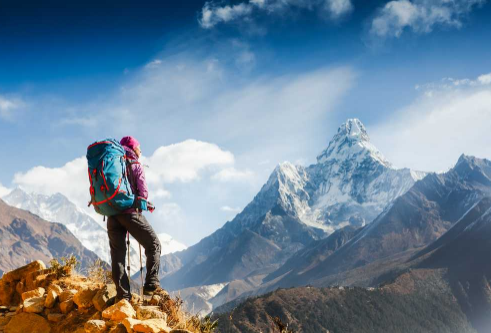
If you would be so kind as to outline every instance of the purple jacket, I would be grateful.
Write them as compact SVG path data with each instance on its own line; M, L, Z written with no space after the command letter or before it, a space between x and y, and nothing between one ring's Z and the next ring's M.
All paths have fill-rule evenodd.
M142 197L146 199L148 198L148 190L145 178L144 170L143 166L139 163L132 163L131 166L131 172L128 173L128 177L133 193L137 196ZM125 146L123 146L126 152L127 159L138 161L138 157L132 149ZM123 213L131 213L136 212L136 209L132 208L124 211Z

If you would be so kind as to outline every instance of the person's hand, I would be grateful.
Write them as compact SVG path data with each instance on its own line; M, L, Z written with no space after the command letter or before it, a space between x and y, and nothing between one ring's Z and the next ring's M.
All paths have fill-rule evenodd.
M147 201L147 208L149 212L153 213L153 212L155 209L155 205L149 201Z

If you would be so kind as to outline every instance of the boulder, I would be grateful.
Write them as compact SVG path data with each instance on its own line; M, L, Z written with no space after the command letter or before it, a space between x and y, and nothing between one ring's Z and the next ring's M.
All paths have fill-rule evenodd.
M108 333L123 333L132 332L127 330L123 324L121 323L118 324L118 325L111 327Z
M162 319L167 320L167 315L161 311L159 309L157 306L141 306L137 308L137 319L143 320L148 319Z
M13 317L7 325L4 330L5 333L27 333L25 332L34 333L50 333L51 329L49 324L47 320L40 316L36 314L32 313L22 313Z
M27 265L24 266L16 269L12 271L8 272L3 275L2 280L9 282L18 281L24 278L30 273L46 269L45 265L42 261L38 260L33 262L32 262Z
M16 285L16 289L15 289L18 294L21 295L26 291L25 288L24 281L19 281Z
M63 314L67 314L68 313L74 309L75 305L72 299L70 299L60 303L60 309Z
M45 307L50 308L52 308L55 304L58 297L58 295L55 290L49 289L46 298L45 303Z
M131 332L130 333L134 331L134 326L142 321L136 319L130 318L125 318L122 322L127 332Z
M64 315L59 313L49 313L47 316L48 321L54 322L56 323L62 321L64 317Z
M119 322L126 318L136 318L136 313L132 306L127 300L124 299L109 307L102 312L102 318L108 319Z
M15 288L16 284L13 282L6 281L4 278L0 279L0 305L4 305L6 306L10 305L11 302L15 293Z
M0 330L2 326L3 327L8 324L8 323L11 319L11 317L0 317Z
M59 299L60 303L69 300L73 299L74 296L78 291L74 289L70 290L63 291L63 292L59 294Z
M84 324L85 333L99 333L106 332L106 323L102 320L89 320Z
M45 289L40 287L33 290L22 293L21 297L24 302L27 299L35 297L40 297L44 296L45 292Z
M133 330L136 332L147 333L158 333L162 332L169 333L171 330L167 325L166 321L162 319L148 319L150 320L141 321L133 326Z
M44 309L45 299L45 297L30 297L32 298L25 299L23 303L23 311L29 313L42 313Z
M102 313L98 311L96 312L91 316L89 320L102 320Z
M25 279L25 287L27 290L31 290L37 287L41 286L46 279L47 275L48 272L49 274L49 269L42 269L44 270L39 270L30 272L26 274Z
M54 304L55 306L56 301L63 291L63 290L59 285L51 284L48 289L47 296L45 304L45 307L49 308L53 308Z
M55 291L59 296L63 291L62 287L58 286L60 285L53 284L49 286L48 291L51 290Z
M79 291L74 295L73 300L77 306L81 309L88 308L92 306L93 304L92 300L96 294L97 294L98 290L93 288L86 288L88 289L83 289Z
M112 298L116 296L116 288L114 284L108 284L110 285L106 285L96 293L97 294L93 297L92 302L94 306L98 311L102 311L106 308L108 301Z

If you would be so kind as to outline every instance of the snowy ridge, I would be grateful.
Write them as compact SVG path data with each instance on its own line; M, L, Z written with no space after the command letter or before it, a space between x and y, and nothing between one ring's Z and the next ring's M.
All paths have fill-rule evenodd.
M49 196L43 194L27 193L18 187L6 196L2 198L6 203L17 208L27 210L50 222L56 222L64 224L85 247L97 254L98 257L110 264L110 252L108 236L105 224L99 223L60 193ZM163 233L158 235L162 246L162 254L183 250L186 246L176 241L169 235ZM138 242L130 236L130 249L131 273L139 271L140 267L140 260ZM144 250L142 249L143 262L145 262Z
M261 191L265 193L273 187L277 189L277 199L286 212L297 217L308 226L321 229L328 233L347 225L362 226L376 218L392 201L403 194L412 187L415 182L425 177L427 173L408 169L397 169L392 166L370 141L367 131L359 119L348 119L346 123L342 124L326 149L317 156L317 163L308 167L296 166L288 162L281 163L274 171ZM260 193L257 198L266 197Z
M228 285L228 283L219 283L217 284L200 286L198 287L192 287L172 292L171 295L174 296L179 296L185 301L185 305L188 311L192 313L196 313L198 312L202 315L206 315L212 312L214 307L210 300L216 296L222 289Z

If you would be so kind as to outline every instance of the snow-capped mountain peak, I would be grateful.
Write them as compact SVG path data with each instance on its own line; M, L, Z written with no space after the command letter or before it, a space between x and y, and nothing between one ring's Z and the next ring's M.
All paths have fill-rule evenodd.
M298 166L288 162L284 162L278 165L257 197L257 207L271 207L279 203L287 213L297 217L307 225L324 230L329 233L348 224L359 225L370 222L391 202L399 196L403 194L418 180L424 177L427 173L414 171L407 169L395 169L384 157L372 143L365 127L359 119L349 119L341 125L325 150L317 158L317 163L308 167Z
M358 119L349 119L339 127L337 132L330 142L327 148L317 156L317 162L320 164L335 161L354 160L361 163L367 158L373 159L386 167L391 167L391 165L374 145L370 143L370 138L363 123Z

